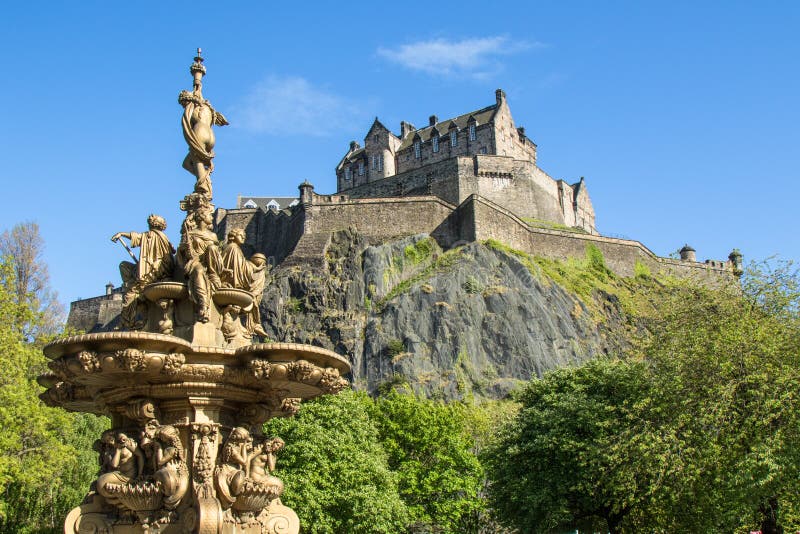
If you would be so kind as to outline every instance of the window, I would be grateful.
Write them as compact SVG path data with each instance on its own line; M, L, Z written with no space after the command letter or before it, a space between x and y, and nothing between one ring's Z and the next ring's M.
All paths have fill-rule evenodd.
M379 171L383 171L384 156L381 154L378 159L378 169Z
M437 135L433 137L432 138L432 148L434 153L438 153L439 151L439 136Z
M420 159L421 157L421 144L419 140L415 140L414 143L414 151L415 159Z
M257 204L251 199L250 199L241 207L245 208L249 208L251 209L253 208L257 208Z
M377 169L377 155L373 155L371 159L371 168L374 169L372 170Z
M483 154L487 154L487 148L485 147L481 147L480 149L480 153Z
M345 170L345 179L346 181L350 181L352 177L352 170L350 167L346 167Z
M365 168L364 161L362 160L360 160L358 164L358 174L359 176L363 176L365 172Z
M476 140L476 124L472 122L469 126L469 140L474 141Z
M457 145L457 132L458 131L454 130L450 132L450 141L451 147L456 147Z

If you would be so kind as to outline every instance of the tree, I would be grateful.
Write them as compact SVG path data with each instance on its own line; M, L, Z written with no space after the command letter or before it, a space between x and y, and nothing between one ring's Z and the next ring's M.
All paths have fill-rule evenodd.
M398 493L397 476L389 470L386 454L378 440L378 431L370 416L372 401L365 394L346 391L336 395L326 396L304 404L296 417L285 419L273 419L266 424L265 432L285 439L286 447L279 457L277 475L285 480L286 488L283 499L289 507L296 503L295 509L300 517L304 532L311 534L373 534L402 532L407 520L407 510Z
M607 529L612 532L731 532L748 528L774 534L786 527L797 529L800 500L795 489L800 463L800 424L796 403L800 396L800 325L797 274L784 265L770 271L752 270L741 287L710 288L675 281L653 286L654 294L642 295L647 302L656 302L656 312L637 319L647 330L622 360L596 360L578 368L558 370L530 383L521 396L522 411L485 456L492 485L491 498L500 518L524 532Z
M651 335L642 340L636 353L651 365L655 394L670 415L666 423L686 439L683 454L692 467L672 489L672 515L699 529L722 531L745 527L759 528L766 533L777 533L782 520L796 528L798 524L791 519L799 503L794 487L798 475L800 440L796 400L800 395L800 298L797 274L788 263L752 265L741 287L711 289L687 285L676 288L661 305L661 313L648 322Z
M12 533L56 531L68 510L79 503L96 471L96 459L90 445L105 425L105 420L93 416L68 414L62 410L47 407L36 398L42 389L35 381L35 377L44 366L44 357L38 347L28 342L18 327L19 321L36 328L36 316L25 301L20 302L15 291L15 265L5 260L0 265L0 428L4 429L0 435L0 531Z
M500 439L488 448L483 457L492 481L490 488L490 502L501 521L525 532L563 532L576 530L620 532L633 510L648 503L657 487L658 481L674 469L661 454L671 438L639 420L649 396L646 365L597 359L579 367L559 369L531 382L519 397L523 407L515 421L502 431Z
M14 286L12 294L16 303L33 312L33 317L14 319L28 340L43 335L51 335L59 330L63 316L63 310L50 284L48 268L42 257L44 246L44 242L40 234L38 224L34 222L23 222L0 234L0 257L9 259L14 269Z
M381 443L388 454L389 466L398 476L400 494L408 509L410 524L408 532L469 533L467 523L484 505L480 495L483 479L483 470L473 451L474 439L468 432L467 417L468 406L456 403L448 404L417 397L413 394L393 391L375 401L375 417Z

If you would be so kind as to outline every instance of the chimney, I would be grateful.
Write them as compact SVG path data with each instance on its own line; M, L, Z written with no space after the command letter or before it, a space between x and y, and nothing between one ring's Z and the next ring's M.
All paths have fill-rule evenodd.
M400 138L403 139L409 135L411 133L416 130L416 129L413 124L403 121L401 121L401 133Z
M360 148L360 146L358 142L353 140L353 141L350 142L350 152L351 152L359 148Z
M506 95L504 91L503 90L498 88L495 92L496 98L496 103L498 106L502 104L505 100L506 99Z
M518 127L517 129L520 140L524 140L526 137L525 132L525 128L523 127Z
M429 126L433 126L438 123L438 117L435 115L431 115L429 118Z
M104 293L108 296L112 295L112 294L114 287L113 283L109 282L105 287L106 293Z

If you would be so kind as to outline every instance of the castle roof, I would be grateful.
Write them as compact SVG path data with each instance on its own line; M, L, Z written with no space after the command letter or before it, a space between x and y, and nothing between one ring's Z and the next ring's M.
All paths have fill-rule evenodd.
M258 208L267 211L270 209L283 210L299 203L299 199L296 197L266 197L238 196L237 209Z
M452 122L460 130L466 128L473 117L478 125L484 124L492 121L497 108L497 103L487 107L460 115L454 118L442 120L433 125L418 129L410 133L403 139L401 144L397 151L401 151L412 146L415 138L418 134L422 142L428 141L431 137L434 129L441 135L446 134L451 127Z

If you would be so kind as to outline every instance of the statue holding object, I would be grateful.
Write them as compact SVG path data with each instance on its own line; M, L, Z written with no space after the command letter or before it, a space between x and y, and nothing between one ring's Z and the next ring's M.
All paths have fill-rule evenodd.
M173 255L176 251L163 231L168 227L165 219L159 215L151 214L147 220L149 230L143 233L132 232L118 232L111 237L112 242L120 242L128 251L136 262L124 261L120 263L119 268L125 292L123 298L123 309L121 315L122 327L128 329L139 329L143 326L135 320L141 300L142 289L148 284L159 281L168 279L173 275L174 264ZM121 238L128 239L132 248L140 247L140 255L138 261Z

